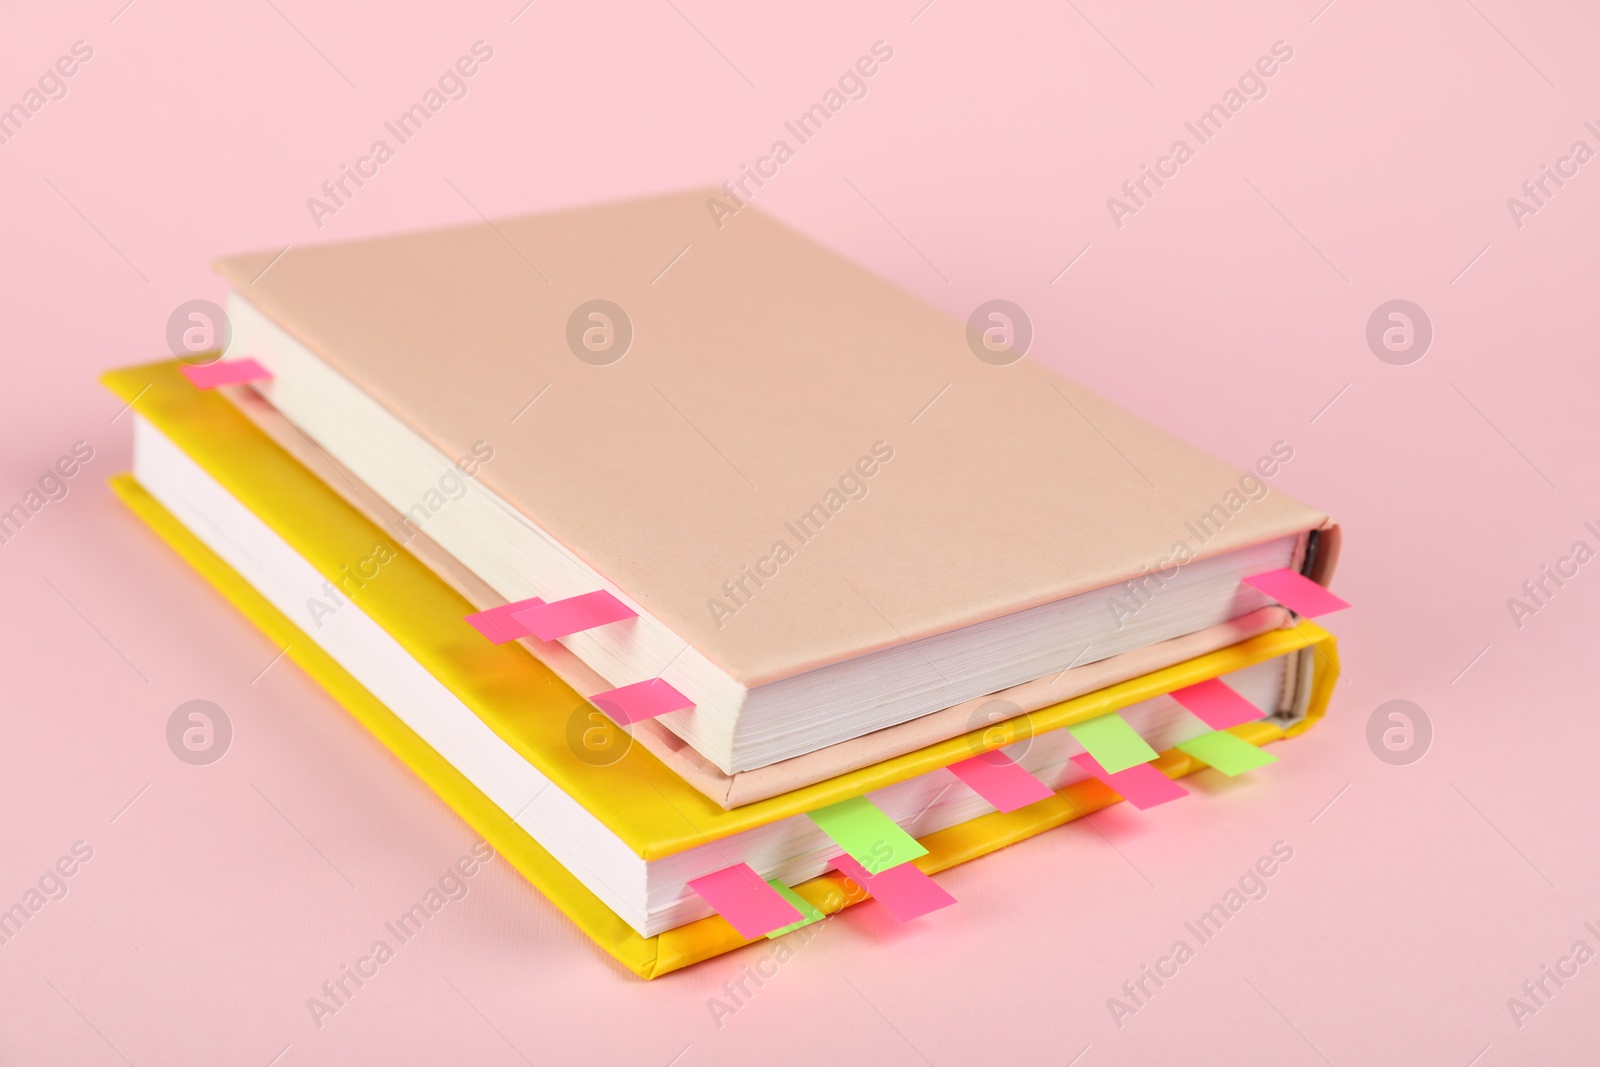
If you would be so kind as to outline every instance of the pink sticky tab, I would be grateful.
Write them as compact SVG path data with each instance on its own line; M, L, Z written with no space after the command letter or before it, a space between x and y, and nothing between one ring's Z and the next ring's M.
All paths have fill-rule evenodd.
M528 628L514 618L516 612L545 603L539 597L506 604L467 616L463 619L496 645L532 635Z
M599 626L635 617L636 613L607 591L599 590L558 601L538 604L513 613L513 618L541 640L550 641Z
M661 678L655 678L590 696L589 701L620 725L627 725L674 711L686 709L694 706L690 700Z
M906 922L957 902L953 897L910 861L888 869L877 875L871 875L847 853L836 858L834 862L837 869L859 885L884 906L897 921Z
M801 913L762 879L752 868L742 862L717 872L688 882L688 887L707 902L747 940L753 940L781 927L803 921Z
M181 373L196 387L202 389L213 389L220 386L241 384L254 381L271 380L272 375L252 357L238 360L218 361L203 365L184 365L180 367Z
M1085 753L1071 757L1072 761L1106 784L1137 808L1143 810L1187 795L1188 791L1161 772L1151 763L1140 764L1123 771L1109 773L1090 755Z
M1288 568L1284 568L1248 577L1243 580L1264 595L1304 617L1310 618L1348 608L1349 604L1319 584Z
M951 765L947 769L1000 812L1010 812L1054 795L1055 792L999 750L993 750Z
M1201 683L1172 691L1171 696L1180 704L1195 715L1214 730L1221 730L1261 719L1267 714L1219 679L1212 679Z

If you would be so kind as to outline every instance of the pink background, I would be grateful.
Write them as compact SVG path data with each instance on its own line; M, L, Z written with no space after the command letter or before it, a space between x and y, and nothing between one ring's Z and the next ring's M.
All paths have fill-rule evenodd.
M1593 429L1600 162L1590 163L1519 229L1504 202L1600 120L1599 14L1579 3L1309 1L1305 3L1000 5L943 1L786 7L680 0L610 7L549 0L459 4L419 17L355 4L105 0L24 7L0 36L0 102L10 104L80 38L95 56L0 152L7 388L0 392L0 508L11 506L78 439L96 451L70 490L0 549L6 742L0 752L0 907L11 904L80 839L94 856L0 953L0 1061L19 1063L569 1062L599 1046L609 1062L1136 1063L1590 1063L1600 1028L1600 963L1590 963L1519 1029L1505 1002L1600 920L1594 659L1600 564L1590 564L1519 631L1505 602L1600 520ZM939 877L962 904L903 928L869 904L828 922L734 1015L715 1024L706 1001L768 951L749 949L647 985L624 973L501 862L318 1030L304 1003L473 843L470 832L296 668L262 637L115 502L103 481L129 464L129 420L93 379L102 368L164 356L166 317L182 300L223 295L206 264L213 254L429 226L721 181L751 162L879 38L895 56L755 202L959 316L997 296L1030 312L1038 358L1241 467L1285 439L1296 453L1274 484L1335 513L1349 534L1336 588L1357 606L1330 619L1349 667L1327 721L1247 780L1196 779L1199 796L1146 814L1118 808ZM319 232L303 203L479 38L495 48L464 100L452 102ZM1119 230L1104 203L1280 39L1295 50L1268 86ZM1295 850L1269 888L1119 1029L1106 1003L1280 839ZM164 723L177 704L199 697L225 707L236 734L222 762L193 768L168 752ZM1396 297L1418 302L1436 329L1431 351L1409 367L1381 363L1363 339L1372 309ZM1423 707L1435 734L1421 762L1391 767L1368 750L1367 717L1391 698Z

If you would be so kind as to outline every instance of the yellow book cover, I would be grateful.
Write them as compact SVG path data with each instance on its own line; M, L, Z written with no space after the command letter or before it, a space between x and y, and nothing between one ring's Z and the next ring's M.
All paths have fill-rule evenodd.
M1192 684L1307 648L1316 651L1306 718L1285 731L1267 720L1233 728L1234 734L1258 746L1302 731L1323 715L1338 675L1336 642L1328 632L1307 621L1012 720L1004 730L992 727L741 808L726 810L689 785L637 744L608 766L578 759L567 740L569 717L584 701L517 644L491 645L462 620L474 606L403 549L394 545L382 580L363 588L360 608L528 762L582 805L642 859L655 859L903 781L1024 737L1076 724ZM642 978L656 977L749 943L716 914L646 939L631 929L509 817L129 476L119 475L112 486L132 510L304 668L530 881L605 950ZM332 582L346 564L393 540L270 440L223 398L195 390L171 361L110 372L102 380ZM1012 813L992 813L925 836L918 868L931 874L1088 814L1120 799L1108 787L1089 779ZM802 897L829 915L866 897L844 875L832 872L793 887ZM1155 764L1171 778L1191 773L1205 764L1173 748Z

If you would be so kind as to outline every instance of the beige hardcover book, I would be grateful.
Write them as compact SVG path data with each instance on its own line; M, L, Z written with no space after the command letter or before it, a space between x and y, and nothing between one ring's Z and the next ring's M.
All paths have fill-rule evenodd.
M234 285L232 357L253 356L274 374L259 389L293 424L402 516L398 533L426 535L501 598L555 600L606 588L638 616L571 635L560 643L612 687L661 676L695 703L659 721L726 775L768 766L1047 676L1224 624L1267 605L1241 578L1290 566L1326 583L1337 547L1329 517L1269 486L1277 459L1243 475L1026 358L1007 363L957 320L748 207L717 230L702 191L416 234L231 257L217 264Z
M687 782L728 810L831 779L981 728L998 727L1017 716L1196 658L1292 623L1292 615L1281 607L1269 606L1217 625L1101 660L1086 663L873 732L754 769L726 774L655 720L633 723L630 734ZM400 513L314 445L256 392L240 385L223 391L238 409L275 442L374 523L392 531L404 531ZM421 531L402 539L403 547L481 611L503 604L506 600ZM520 639L537 661L575 690L588 694L606 689L606 681L558 643L527 636ZM1290 706L1299 694L1292 662L1285 680L1283 703Z

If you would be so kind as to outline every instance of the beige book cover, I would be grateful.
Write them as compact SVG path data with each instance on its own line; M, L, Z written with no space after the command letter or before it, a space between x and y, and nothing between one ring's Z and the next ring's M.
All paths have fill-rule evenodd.
M1017 716L1192 659L1292 623L1292 615L1280 606L1267 606L1217 625L1098 661L1086 663L858 737L752 770L726 773L659 722L648 718L628 728L635 740L702 793L728 810L773 797L983 728L1012 728ZM401 513L320 449L252 388L238 385L221 392L269 438L374 523L392 532L402 528ZM404 548L481 611L505 603L505 599L423 532L418 530L403 542ZM580 694L602 691L608 683L563 645L528 636L520 639L542 665ZM1288 707L1297 688L1292 657L1283 700Z
M1332 526L1327 516L1189 446L1027 358L1009 362L970 340L967 325L750 207L714 226L700 191L427 232L224 258L217 267L245 299L442 453L460 457L487 440L495 452L476 477L731 677L750 687L1114 584L1191 559ZM1032 355L1064 362L1066 339L1037 336ZM1332 553L1316 560L1312 575L1326 582Z

